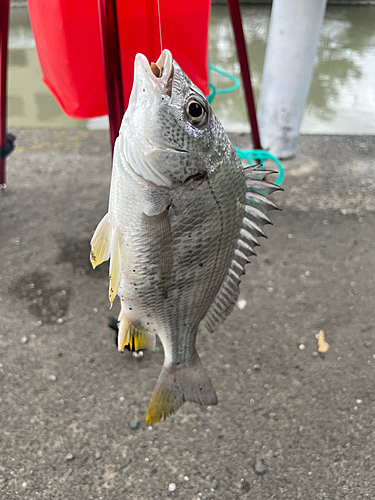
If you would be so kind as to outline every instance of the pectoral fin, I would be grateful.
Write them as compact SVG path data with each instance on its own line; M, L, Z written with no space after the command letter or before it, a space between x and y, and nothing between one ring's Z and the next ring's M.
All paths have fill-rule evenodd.
M91 240L91 247L90 260L92 265L94 269L104 261L109 260L110 252L111 226L109 220L108 212L100 222L97 227Z
M145 238L149 245L156 249L159 254L158 256L159 266L159 276L165 297L167 297L170 285L173 262L172 240L170 216L169 208L166 208L164 211L157 215L150 216L143 214Z

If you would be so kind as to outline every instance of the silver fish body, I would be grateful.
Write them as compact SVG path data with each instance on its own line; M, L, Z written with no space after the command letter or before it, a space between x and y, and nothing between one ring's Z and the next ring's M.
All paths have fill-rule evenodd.
M217 403L216 393L202 366L195 348L195 339L201 324L211 331L230 313L238 297L240 278L257 242L256 236L263 234L261 225L270 221L264 213L268 209L277 207L265 196L278 188L261 180L265 174L256 168L244 169L224 130L199 89L195 87L173 59L169 51L164 51L156 64L150 66L143 55L136 56L133 90L115 147L108 214L104 218L93 236L91 257L94 267L110 257L110 301L117 295L121 298L121 311L119 319L119 350L129 344L137 348L154 348L156 333L163 344L165 361L148 409L147 423L152 424L174 412L186 400L208 405Z

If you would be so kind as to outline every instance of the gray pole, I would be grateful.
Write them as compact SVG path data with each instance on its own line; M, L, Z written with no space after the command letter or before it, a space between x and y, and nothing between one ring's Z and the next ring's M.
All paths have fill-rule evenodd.
M280 158L286 158L294 155L298 139L300 126L304 109L309 91L314 61L327 0L273 0L270 26L262 78L262 83L257 114L262 146Z

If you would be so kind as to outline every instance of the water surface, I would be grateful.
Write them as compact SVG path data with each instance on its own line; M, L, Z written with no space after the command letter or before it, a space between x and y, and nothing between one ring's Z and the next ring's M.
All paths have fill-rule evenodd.
M310 92L302 123L302 133L343 134L375 134L375 6L358 6L344 7L332 6L327 9L319 44ZM47 127L108 128L107 116L91 120L75 120L65 115L41 80L41 73L26 8L15 8L11 12L9 51L8 117L10 127ZM250 61L252 81L256 98L258 98L270 16L270 6L242 6L243 23ZM240 77L240 70L226 6L213 6L211 20L209 54L211 64ZM227 130L240 132L249 130L243 93L241 88L236 92L217 96L212 104ZM212 81L219 87L225 87L229 84L225 78L212 74Z

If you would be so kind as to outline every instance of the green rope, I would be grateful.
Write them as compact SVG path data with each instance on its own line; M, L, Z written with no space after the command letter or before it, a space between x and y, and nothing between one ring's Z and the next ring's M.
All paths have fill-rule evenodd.
M240 84L239 80L234 76L209 64L209 68L210 70L215 72L232 80L233 82L233 86L228 88L222 89L216 89L216 88L212 83L210 79L210 72L209 75L209 85L210 93L208 97L207 96L207 101L211 104L215 96L215 95L220 94L232 92L238 89Z
M275 156L268 152L263 150L242 150L238 148L235 148L238 155L241 160L245 159L251 166L252 162L251 160L256 160L261 162L261 168L263 168L263 164L266 159L270 160L275 162L278 168L278 176L275 182L276 185L280 185L283 181L284 177L284 173L283 168L279 160Z
M245 160L243 164L245 168L247 166L246 161L250 166L253 160L259 161L261 164L261 168L263 168L263 164L265 160L270 160L275 162L278 168L278 176L275 182L276 185L279 185L283 182L284 174L283 168L280 162L275 156L268 152L263 150L242 150L238 148L235 148L238 155L241 160ZM215 96L214 95L232 92L239 88L239 80L234 76L209 64L209 69L232 80L233 84L231 87L223 89L218 89L212 84L209 71L209 85L210 93L206 100L211 104Z

